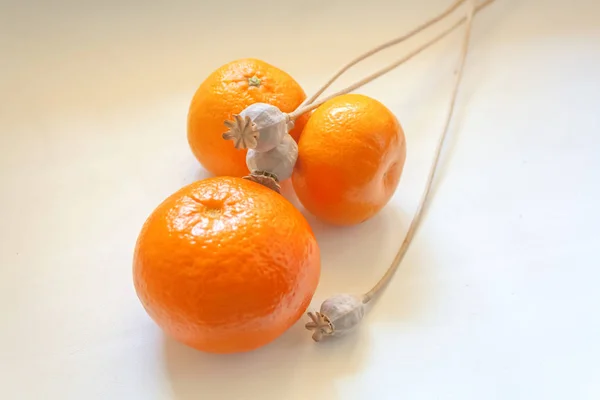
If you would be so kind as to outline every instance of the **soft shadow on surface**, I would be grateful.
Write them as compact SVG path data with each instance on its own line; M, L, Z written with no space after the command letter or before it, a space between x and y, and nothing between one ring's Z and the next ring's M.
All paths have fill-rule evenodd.
M408 325L416 323L425 316L427 307L433 307L438 300L437 295L432 289L433 281L430 270L426 264L434 263L433 257L426 256L427 250L425 243L419 247L415 246L413 251L409 251L396 272L388 286L381 291L378 296L374 297L368 305L366 310L367 314L363 323L365 325L375 322L386 324L401 325Z
M331 230L321 227L316 229L323 255L323 260L321 282L311 308L317 309L322 301L336 293L344 293L363 294L376 284L390 266L404 238L412 216L390 206L382 210L378 216L348 232ZM365 320L362 324L362 330L369 329L370 321L397 324L409 324L420 318L423 309L435 302L435 296L428 288L431 284L430 272L423 264L433 262L433 254L418 232L417 237L389 283L368 305Z
M335 389L337 380L347 378L359 372L369 349L368 336L364 334L347 336L344 340L318 343L311 342L310 334L304 328L302 323L298 323L276 341L260 349L243 354L223 355L206 354L185 346L167 337L164 341L164 356L165 366L175 400L216 399L236 400L241 399L280 400L305 399L308 393L315 394L315 398L342 399Z
M320 283L310 308L318 309L322 301L334 294L341 293L361 294L369 290L383 275L390 265L406 235L407 230L413 215L413 210L406 212L391 202L387 205L373 218L357 226L339 228L328 225L318 220L302 207L290 185L282 187L282 194L301 210L309 222L317 237L321 251L322 265ZM436 263L435 251L431 249L425 236L419 228L407 253L389 284L369 305L366 319L395 323L409 323L419 318L424 308L432 305L436 301L435 294L428 290L432 282L430 271L426 266ZM427 220L427 210L424 210L423 225ZM365 321L362 326L363 330L369 322Z

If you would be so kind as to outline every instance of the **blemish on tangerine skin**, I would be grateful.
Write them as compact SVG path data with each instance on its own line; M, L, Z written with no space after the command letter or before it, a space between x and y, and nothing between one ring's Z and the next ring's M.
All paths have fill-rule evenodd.
M383 179L386 184L391 184L393 180L397 177L397 173L396 170L398 166L398 162L393 162L386 170L383 175Z

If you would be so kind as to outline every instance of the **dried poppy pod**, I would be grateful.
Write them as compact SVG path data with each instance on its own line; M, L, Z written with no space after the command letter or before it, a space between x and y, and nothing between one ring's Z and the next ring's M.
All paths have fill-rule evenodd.
M365 314L365 308L363 300L360 296L345 294L341 294L330 297L321 304L320 312L309 312L308 314L312 321L305 324L306 329L314 331L312 337L314 341L319 342L325 337L330 336L340 336L350 332L358 326Z
M276 176L279 181L285 180L291 177L293 169L298 157L298 146L292 137L287 133L280 143L270 150L263 152L253 149L248 150L246 157L246 162L248 167L251 172L262 171L268 172Z
M234 121L225 121L225 125L230 129L222 135L225 140L234 140L234 146L238 149L251 149L261 152L266 152L276 147L294 126L293 122L289 120L288 115L275 106L263 103L254 103L246 108L238 115L234 115Z
M276 107L265 103L255 103L246 108L238 115L234 115L234 120L224 122L229 129L223 136L224 139L233 141L236 148L241 149L247 149L246 162L251 177L260 178L261 182L268 178L273 179L276 184L291 177L298 155L298 146L288 132L293 128L294 124L286 113L284 113Z

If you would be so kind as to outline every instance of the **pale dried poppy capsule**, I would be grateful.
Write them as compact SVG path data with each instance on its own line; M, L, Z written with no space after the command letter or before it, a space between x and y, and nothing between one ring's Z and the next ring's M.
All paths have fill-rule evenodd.
M278 181L282 181L291 177L298 155L298 148L297 144L289 134L286 134L278 145L270 150L265 152L253 149L248 150L246 157L246 163L251 173L259 172L274 175Z
M227 140L233 140L235 147L239 149L253 149L260 152L265 152L274 149L284 138L287 133L293 126L293 122L289 120L289 116L281 111L275 106L263 103L254 103L246 108L238 115L234 115L234 120L224 122L229 129L222 137Z
M312 321L307 323L305 327L310 330L314 331L312 337L314 341L319 342L325 337L332 336L340 336L353 330L357 327L364 316L365 312L364 305L362 297L346 294L339 294L325 300L322 304L319 312L309 312L308 314Z

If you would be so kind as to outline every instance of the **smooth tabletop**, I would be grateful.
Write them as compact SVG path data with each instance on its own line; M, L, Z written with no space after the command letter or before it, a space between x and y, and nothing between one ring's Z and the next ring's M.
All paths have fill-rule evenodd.
M348 337L315 344L300 321L274 343L251 353L223 356L203 354L167 339L142 309L132 286L132 251L141 226L154 207L178 188L207 176L192 155L186 141L186 115L194 90L211 71L234 58L257 57L288 71L311 94L341 66L364 51L409 30L445 9L452 0L296 1L58 1L3 0L0 11L0 398L9 400L200 399L302 400L307 399L598 400L600 389L600 3L593 0L498 0L476 17L464 79L431 201L413 244L391 284L369 312L360 329ZM423 187L448 104L463 28L409 62L358 91L380 100L398 116L407 137L407 163L394 199L374 219L353 228L330 228L306 214L317 236L322 252L322 278L311 308L333 293L366 291L386 269L401 243ZM399 58L462 16L461 10L441 25L350 70L332 89L339 88Z

